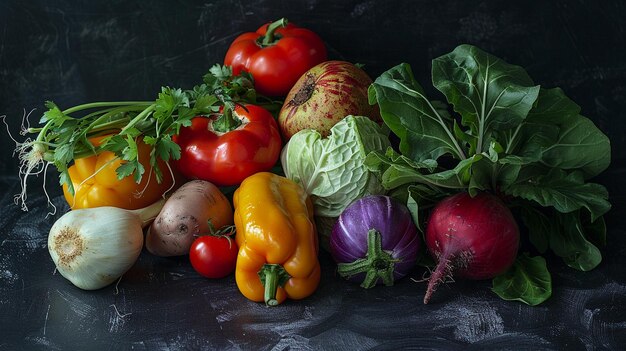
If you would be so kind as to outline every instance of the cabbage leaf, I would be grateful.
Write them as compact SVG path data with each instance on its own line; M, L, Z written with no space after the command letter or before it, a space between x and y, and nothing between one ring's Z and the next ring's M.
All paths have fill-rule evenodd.
M324 139L317 130L309 129L303 130L295 134L289 141L282 151L281 160L285 176L302 186L313 201L316 216L327 217L338 217L349 204L360 197L371 194L381 194L385 191L376 175L368 170L364 163L368 154L373 151L383 151L390 147L387 129L366 117L356 116L347 116L333 127L329 136Z

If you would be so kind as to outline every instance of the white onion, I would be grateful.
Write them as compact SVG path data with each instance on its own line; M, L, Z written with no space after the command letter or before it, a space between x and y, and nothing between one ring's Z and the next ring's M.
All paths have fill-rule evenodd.
M151 222L158 214L165 201L162 200L146 208L137 210L127 210L114 207L102 207L74 210L67 213L57 220L51 228L48 239L48 249L58 271L64 277L81 289L90 290L100 289L112 283L124 274L136 261L143 247L143 228Z

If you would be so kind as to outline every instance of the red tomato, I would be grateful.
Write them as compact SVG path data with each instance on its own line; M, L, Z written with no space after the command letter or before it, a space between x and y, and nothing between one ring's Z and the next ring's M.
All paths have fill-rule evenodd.
M300 77L309 69L327 59L327 50L321 38L312 31L287 23L286 19L282 19L273 23L264 25L255 32L250 32L242 34L235 39L226 53L224 64L232 67L234 76L242 70L251 73L254 79L255 89L261 94L271 96L285 96Z
M192 244L190 249L189 256L192 267L201 275L208 278L222 278L227 276L233 272L235 268L238 252L238 248L235 240L224 236L205 235L197 238Z
M234 108L233 116L243 123L231 131L219 132L215 131L213 123L220 115L208 117L203 116L193 117L191 126L181 128L180 133L172 139L181 147L181 158L175 162L176 168L185 176L189 178L206 180L219 186L230 186L240 184L244 179L253 174L262 171L268 171L275 165L278 160L282 146L282 140L276 121L268 111L258 106L252 105L238 106Z

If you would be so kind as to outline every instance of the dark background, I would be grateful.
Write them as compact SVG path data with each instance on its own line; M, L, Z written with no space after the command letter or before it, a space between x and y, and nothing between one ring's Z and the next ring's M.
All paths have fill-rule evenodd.
M548 259L553 280L553 297L538 308L501 300L490 291L490 282L459 282L440 288L431 305L421 304L425 287L420 269L393 287L363 290L336 277L328 256L322 254L323 276L319 289L311 298L270 309L242 298L231 277L220 280L198 278L185 259L159 259L144 253L118 285L91 292L80 291L57 274L47 251L47 234L53 221L68 209L56 185L56 173L48 174L48 187L59 212L50 217L39 187L31 185L28 213L21 212L12 199L20 190L17 174L18 162L11 156L16 144L3 133L0 142L0 350L31 349L273 349L277 350L441 348L448 349L623 349L626 345L626 275L624 268L626 249L624 209L626 74L626 3L619 1L528 1L524 2L454 1L325 1L321 0L215 1L5 1L0 2L0 116L4 114L14 137L24 113L33 110L30 123L38 122L45 100L52 100L63 108L86 102L105 100L153 100L162 86L192 88L213 63L221 63L230 42L241 33L283 16L318 33L327 44L330 58L362 63L373 78L401 61L410 63L416 76L433 98L438 97L430 83L430 61L462 43L470 43L524 68L543 87L561 87L612 141L612 166L596 181L608 186L614 208L606 215L609 245L603 247L604 261L596 270L585 273L570 270L558 260Z

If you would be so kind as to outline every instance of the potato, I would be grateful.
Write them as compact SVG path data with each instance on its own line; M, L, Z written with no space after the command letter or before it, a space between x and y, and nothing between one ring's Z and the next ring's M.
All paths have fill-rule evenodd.
M210 234L212 230L217 230L225 226L233 224L233 212L230 202L218 187L209 182L201 180L193 180L183 185L168 198L161 211L148 230L146 237L146 248L152 254L163 257L184 255L188 254L191 244L198 236Z

